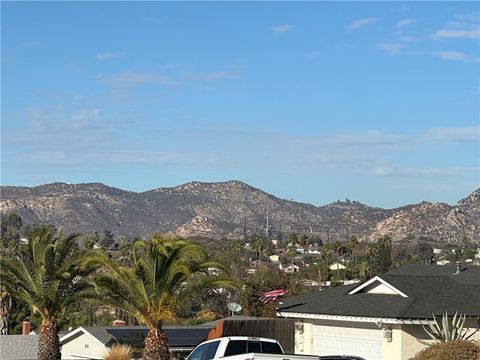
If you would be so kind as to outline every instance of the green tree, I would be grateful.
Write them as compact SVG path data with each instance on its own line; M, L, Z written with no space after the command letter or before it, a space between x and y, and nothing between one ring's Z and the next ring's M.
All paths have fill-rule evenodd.
M252 247L255 253L256 259L256 267L258 270L259 259L263 254L266 248L266 241L267 241L265 237L260 235L257 235L253 243L253 247Z
M310 240L308 236L305 234L303 235L302 235L299 241L299 245L303 248L303 266L305 269L305 258L307 250L308 245L310 244Z
M352 254L352 278L356 278L356 262L355 251L359 246L360 244L358 238L354 235L352 236L351 236L348 242L348 246Z
M31 308L32 312L40 314L41 318L40 332L38 343L38 359L53 360L60 359L60 347L58 335L58 319L64 314L69 305L82 298L88 292L91 287L87 280L89 275L93 272L94 267L86 267L82 265L82 256L76 249L76 241L79 236L78 234L72 234L65 237L60 233L55 232L52 228L45 227L31 230L28 235L29 241L27 248L23 256L10 258L2 257L0 261L2 284L14 297Z
M142 324L146 325L150 329L145 339L144 359L149 360L164 360L170 358L167 340L162 324L167 320L172 320L175 301L184 289L184 283L195 275L201 273L205 274L201 283L201 287L223 287L233 285L232 279L222 276L208 276L208 268L224 269L219 263L208 261L207 254L203 247L184 240L175 240L154 236L149 242L137 241L133 244L133 259L131 268L123 267L102 253L92 254L87 263L104 266L107 272L97 274L94 281L97 287L97 295L92 295L105 304L109 304L132 315Z
M8 335L9 331L10 317L12 305L12 298L10 293L2 286L0 289L0 335Z

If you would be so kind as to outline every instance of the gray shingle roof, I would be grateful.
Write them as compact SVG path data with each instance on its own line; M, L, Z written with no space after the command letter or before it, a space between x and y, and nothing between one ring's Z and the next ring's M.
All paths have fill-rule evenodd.
M5 360L24 360L37 359L37 352L38 336L34 335L0 335L0 359Z
M127 343L136 347L143 347L144 339L148 332L148 328L143 326L129 326L107 327L85 326L84 329L104 344L108 346L114 343ZM172 348L193 348L205 339L212 328L212 326L164 326L163 328L166 334L168 341L168 345ZM68 341L69 339L63 340Z
M359 292L349 295L348 293L364 283L329 289L287 299L279 306L278 311L285 312L333 315L375 317L405 319L422 319L431 318L432 314L441 315L446 311L452 315L457 311L468 316L480 316L480 266L465 267L459 275L452 275L455 271L455 266L421 265L407 265L380 276L380 278L404 293L407 297L396 295L371 294Z

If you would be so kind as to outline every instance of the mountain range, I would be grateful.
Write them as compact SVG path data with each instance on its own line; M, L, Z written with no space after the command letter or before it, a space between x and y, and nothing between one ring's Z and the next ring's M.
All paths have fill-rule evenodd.
M68 232L77 232L89 233L110 230L114 235L139 236L146 237L155 232L166 233L183 237L222 238L239 238L257 232L265 233L268 223L269 233L274 237L293 232L315 236L325 241L343 240L354 234L362 240L370 241L384 235L389 235L396 241L431 240L437 242L480 241L480 188L453 206L448 204L423 202L392 209L384 209L365 205L355 201L340 201L321 206L281 199L239 181L228 181L215 183L191 182L171 188L165 187L139 193L111 187L98 183L75 184L55 183L33 187L1 186L0 213L16 213L28 224L51 224Z

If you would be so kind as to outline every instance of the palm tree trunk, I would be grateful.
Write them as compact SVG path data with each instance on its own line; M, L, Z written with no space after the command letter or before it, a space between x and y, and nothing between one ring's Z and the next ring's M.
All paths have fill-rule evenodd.
M168 344L166 336L164 331L160 328L158 329L150 329L145 340L145 345L143 357L146 360L169 360L170 356Z
M9 325L10 315L12 304L12 299L11 295L7 292L6 291L4 292L0 292L0 335L8 335L9 329Z
M60 346L57 329L56 322L52 319L45 318L42 321L40 328L40 332L38 342L38 355L37 353L38 360L59 360L61 357Z

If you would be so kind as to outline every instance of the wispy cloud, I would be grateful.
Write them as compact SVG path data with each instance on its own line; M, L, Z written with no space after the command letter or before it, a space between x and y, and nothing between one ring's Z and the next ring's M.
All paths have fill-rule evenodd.
M226 68L228 69L222 70L214 71L202 74L194 74L188 73L183 76L185 80L211 81L227 79L235 79L240 77L242 72L243 66L239 65L232 65Z
M451 38L472 39L480 39L480 28L476 28L478 29L468 30L458 30L452 29L448 30L448 29L437 30L433 35L434 38L440 39Z
M412 24L416 22L416 19L410 18L406 19L404 19L396 23L396 29L400 29L404 27Z
M391 56L395 55L399 53L401 49L403 49L407 47L406 45L398 43L381 43L377 45L378 48L385 51Z
M173 80L169 77L162 74L157 73L145 72L134 72L127 71L107 76L101 75L97 76L97 80L102 83L104 83L116 88L126 88L139 85L150 84L156 84L165 85L172 84Z
M96 54L96 57L97 61L103 61L115 58L117 58L123 55L122 53L114 52L100 52Z
M478 167L429 167L431 168L419 167L385 166L386 167L379 166L381 167L375 167L371 169L371 174L375 176L404 177L427 177L450 176L458 176L459 173L472 173L480 171Z
M363 19L358 19L353 21L346 26L346 30L349 31L351 31L359 29L372 24L376 23L379 20L376 18L361 18Z
M476 59L467 54L461 52L451 51L441 51L439 52L434 52L433 54L434 56L442 59L447 60L466 62L466 63L471 62L478 61L478 59Z
M271 26L270 29L273 33L284 33L289 32L292 28L293 27L289 24L285 24L283 25L279 25Z
M453 19L448 22L445 27L436 31L431 36L436 39L480 39L480 20L478 14L456 14Z
M480 142L480 126L472 126L470 127L463 127L441 128L434 128L427 131L425 135L426 139L431 141L462 142Z

